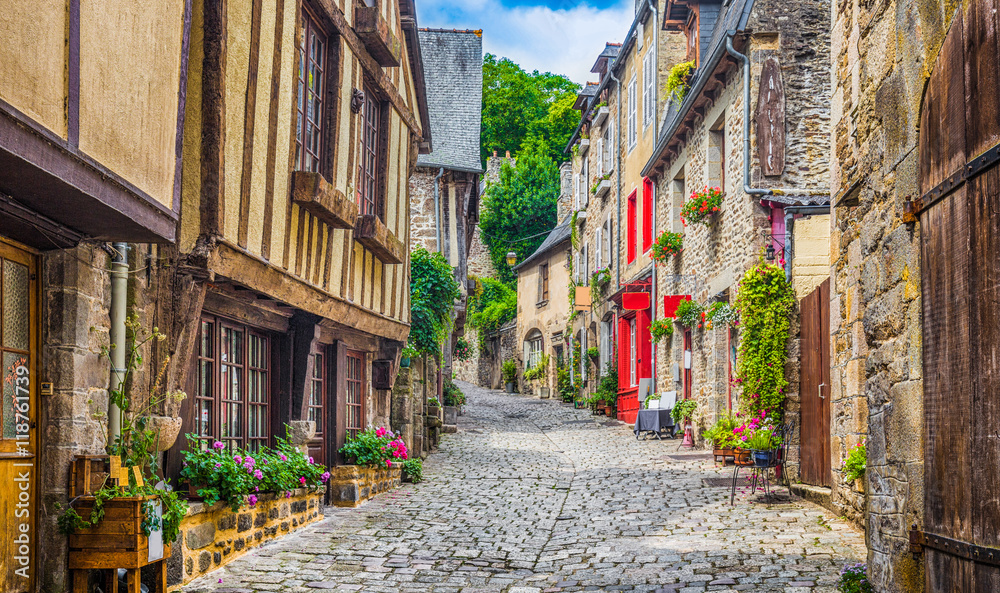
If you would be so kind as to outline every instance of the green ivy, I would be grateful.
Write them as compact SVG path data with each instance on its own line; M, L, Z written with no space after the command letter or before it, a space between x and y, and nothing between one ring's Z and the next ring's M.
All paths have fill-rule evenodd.
M411 255L411 323L409 343L413 348L424 354L439 355L441 347L450 329L452 312L455 299L460 297L459 284L456 280L451 266L441 253L432 253L423 248L416 248Z
M493 278L476 278L476 291L469 300L469 324L481 331L490 332L498 330L516 317L517 305L517 292L506 284Z
M689 88L690 77L695 67L695 61L680 63L673 66L670 71L665 86L665 94L668 101L675 101L680 104L686 95Z
M796 302L793 290L781 268L761 261L747 272L740 281L735 307L740 317L741 332L737 361L737 381L742 387L741 407L749 416L756 416L763 410L772 420L777 421L782 417L787 382L784 371L787 354L787 343L791 314Z
M851 482L863 478L866 472L866 464L867 460L866 443L862 442L851 449L843 464L842 468L846 481Z

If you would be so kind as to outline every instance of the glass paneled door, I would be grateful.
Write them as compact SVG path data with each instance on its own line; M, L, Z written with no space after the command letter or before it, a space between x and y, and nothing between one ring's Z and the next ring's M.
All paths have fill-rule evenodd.
M36 476L37 469L36 444L37 394L36 390L37 314L35 257L0 241L0 388L0 510L0 591L14 593L34 591L35 550Z

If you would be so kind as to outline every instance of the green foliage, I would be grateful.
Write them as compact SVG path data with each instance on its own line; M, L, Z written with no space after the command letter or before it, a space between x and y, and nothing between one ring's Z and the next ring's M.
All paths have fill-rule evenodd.
M744 275L740 281L735 307L740 317L741 333L737 359L736 380L742 387L741 407L748 416L757 416L761 410L774 421L779 421L783 414L784 390L787 385L784 368L787 357L787 344L791 313L796 303L795 295L781 268L761 261Z
M502 363L501 372L504 383L515 383L517 379L517 367L513 360L507 360Z
M480 223L483 241L488 247L492 263L497 271L499 280L512 285L516 279L506 261L507 252L513 250L517 255L519 261L523 261L537 250L546 237L545 233L556 226L556 205L560 189L558 167L548 156L536 150L527 150L520 154L515 165L505 162L501 167L498 181L487 186L483 199Z
M600 352L598 348L596 347L591 347L587 349L587 353L590 358L595 360L599 358L600 356Z
M516 317L517 305L517 293L506 284L491 278L477 279L477 290L469 303L469 324L483 332L494 332L511 321Z
M849 453L843 464L842 469L846 480L850 482L863 478L866 472L867 457L866 446L866 442L862 442L850 449Z
M708 308L705 315L706 329L712 329L713 325L719 324L726 325L735 324L738 320L738 316L735 309L731 307L728 303L722 302L714 302Z
M604 374L601 377L595 390L595 396L604 400L606 405L610 405L615 408L617 407L618 384L618 372L616 360L612 359L606 363Z
M392 431L382 427L370 427L352 438L348 438L347 442L339 451L355 464L369 467L384 468L389 467L392 461L404 461L408 459L408 451L401 438L397 437Z
M550 359L549 354L542 354L536 364L525 371L523 376L526 381L530 381L540 379L544 379L547 375Z
M665 262L670 257L679 255L683 250L683 234L669 231L665 231L657 237L652 246L652 258L659 262Z
M692 417L698 406L697 401L693 399L679 400L671 410L671 415L676 425L680 425L681 422Z
M440 402L436 396L431 396L428 400L427 405L430 407L440 407Z
M650 326L650 331L653 342L658 343L664 338L668 338L673 335L674 331L672 318L668 318L664 319L658 319L652 322Z
M719 211L723 198L722 188L705 186L702 191L693 191L687 201L683 204L680 216L682 222L685 226L689 223L710 226L713 214Z
M691 300L682 300L678 306L675 314L678 322L682 325L688 328L692 328L699 325L702 320L702 314L704 310L703 306L693 299Z
M444 406L460 406L466 404L466 397L459 387L455 384L451 378L445 378L442 391L443 391Z
M664 90L668 101L674 101L681 104L689 89L689 82L692 71L695 69L695 61L680 63L673 66L668 75Z
M570 368L568 364L561 364L557 370L557 389L561 398L564 402L571 403L575 400L579 392L578 386L571 384L570 372Z
M286 439L277 438L275 448L264 447L253 452L233 447L227 447L220 441L210 443L193 434L187 434L188 448L182 452L184 463L181 474L191 485L197 488L197 493L209 505L222 501L235 513L247 505L253 507L256 503L258 494L266 492L273 493L290 492L298 488L320 489L330 477L324 466L316 464Z
M874 589L867 579L867 571L865 563L859 563L846 566L842 569L840 577L837 583L837 590L841 593L874 593Z
M402 473L410 479L414 483L422 482L422 463L421 459L417 457L405 460L402 465Z
M579 122L579 113L571 108L580 87L564 76L537 72L528 73L509 59L486 54L483 61L483 87L481 149L481 157L484 163L494 150L504 155L505 150L517 155L527 144L537 149L544 145L542 152L560 163L566 159L562 152Z
M775 449L781 444L780 440L775 434L775 428L767 423L753 430L743 443L743 447L755 451L767 451Z
M592 307L597 307L603 299L605 288L609 285L611 278L610 267L605 267L594 272L591 276L589 284L592 304Z
M453 270L442 254L437 252L432 253L423 248L417 248L411 254L411 323L409 343L415 350L425 354L439 355L441 346L449 331L454 301L460 296L459 283L455 280Z
M743 445L742 441L735 436L734 431L740 424L735 416L730 413L726 413L719 417L716 423L702 433L703 437L712 441L717 448L731 448Z
M466 339L460 336L456 341L456 344L453 353L456 360L463 361L467 361L471 359L472 355L471 347Z
M610 179L610 172L603 175L594 178L594 182L590 189L590 193L596 195L602 181Z

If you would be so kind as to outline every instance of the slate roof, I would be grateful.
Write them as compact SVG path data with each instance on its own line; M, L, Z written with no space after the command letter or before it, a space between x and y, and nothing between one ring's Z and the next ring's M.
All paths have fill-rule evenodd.
M418 156L417 166L478 173L484 172L480 160L480 137L482 102L482 31L420 29L418 33L420 49L423 59L431 133L434 140L432 153Z
M602 61L608 61L606 60L614 61L619 54L622 48L622 44L618 43L606 42L606 46L597 59L591 70L594 73L599 73L603 64Z
M569 214L552 230L536 251L529 256L523 261L513 267L512 270L518 270L538 259L544 254L564 241L570 240L572 231L571 224L572 214Z

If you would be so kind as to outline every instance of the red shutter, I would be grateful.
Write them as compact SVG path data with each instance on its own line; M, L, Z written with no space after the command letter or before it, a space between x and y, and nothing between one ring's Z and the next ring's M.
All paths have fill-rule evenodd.
M636 228L637 224L636 199L636 192L633 192L628 199L628 211L627 215L628 225L627 231L628 235L627 240L627 255L628 263L632 263L635 259L636 255Z
M653 239L653 226L652 221L653 199L653 185L651 180L646 177L643 181L643 239L642 244L644 252L650 249Z
M648 378L652 377L651 335L650 330L651 321L649 309L637 311L636 317L637 337L636 341L637 355L637 379Z
M630 351L629 334L630 330L629 321L623 318L619 318L618 325L619 329L618 334L618 369L619 391L623 391L629 388Z

